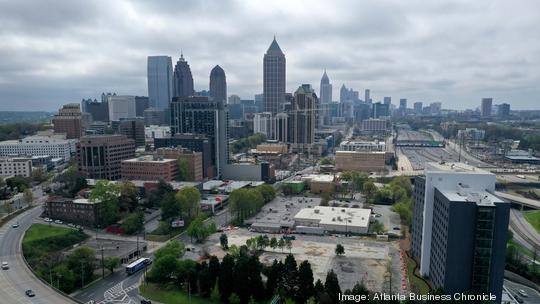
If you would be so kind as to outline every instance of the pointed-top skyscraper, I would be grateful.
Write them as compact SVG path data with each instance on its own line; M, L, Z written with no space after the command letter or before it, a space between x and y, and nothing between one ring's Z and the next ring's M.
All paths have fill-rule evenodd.
M320 97L321 103L328 103L332 102L332 86L330 83L325 68L323 75L321 79L320 88Z
M263 67L263 104L265 112L270 112L274 115L282 111L281 106L285 102L286 82L286 61L285 56L278 44L274 35L274 38L265 55L264 54Z
M224 70L217 64L211 71L210 76L209 91L210 97L217 101L221 101L226 102L227 94L226 80L226 76Z
M182 53L180 58L175 65L173 83L173 97L185 97L194 95L194 88L193 79L189 64L187 62L184 58Z

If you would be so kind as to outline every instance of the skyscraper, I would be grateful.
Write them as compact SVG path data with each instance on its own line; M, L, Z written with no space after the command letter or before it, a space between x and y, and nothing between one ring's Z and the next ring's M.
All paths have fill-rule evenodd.
M291 112L292 131L290 137L292 149L301 152L310 152L310 150L315 138L315 132L318 122L318 99L310 84L302 84L296 91L294 95L294 99Z
M86 127L90 126L91 115L80 111L80 105L75 103L71 104L67 104L62 107L54 117L52 120L54 133L65 133L67 139L79 138L84 134Z
M194 88L193 79L189 64L187 62L184 58L182 53L180 58L177 62L174 69L173 80L173 97L186 97L194 95Z
M274 115L277 113L281 112L281 105L285 102L286 80L286 61L285 57L274 36L274 38L265 55L263 61L263 98L264 112L270 112Z
M148 56L147 63L147 70L148 92L149 102L151 107L159 109L165 109L169 107L169 104L172 98L173 90L173 82L172 59L168 56Z
M209 92L210 97L218 101L223 101L225 104L227 101L227 95L226 76L224 70L217 64L211 71L210 75Z
M391 97L388 96L383 98L383 103L389 105L391 104Z
M492 108L492 103L493 99L491 98L482 98L481 105L481 116L483 117L487 117L491 116Z
M414 108L414 113L418 115L422 114L423 112L423 103L421 102L415 102L413 106Z
M332 86L330 83L325 68L320 84L320 97L321 103L328 103L332 102Z
M498 114L500 118L505 119L509 117L510 113L510 104L504 103L502 104L500 104L498 109Z
M370 103L370 89L365 89L365 91L364 102L369 103Z

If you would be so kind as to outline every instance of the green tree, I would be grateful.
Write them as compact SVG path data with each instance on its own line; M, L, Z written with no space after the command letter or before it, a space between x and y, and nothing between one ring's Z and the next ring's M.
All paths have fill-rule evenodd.
M220 265L220 270L218 280L218 284L222 301L227 301L231 295L233 291L235 282L234 281L234 274L235 260L231 255L227 254L223 259Z
M219 260L216 256L212 255L209 260L208 266L209 272L209 278L211 286L214 286L217 282L218 276L219 278L220 266Z
M374 181L369 180L364 183L362 188L362 192L366 197L368 201L371 201L376 193L377 192L377 188L373 182Z
M264 203L267 203L271 201L275 198L276 195L275 190L271 185L267 184L263 184L256 187L256 188L262 196L263 198Z
M329 296L333 303L339 303L339 294L341 294L341 290L339 284L339 282L337 276L332 269L327 274L324 286L326 292Z
M32 190L30 188L26 188L23 193L24 200L30 205L32 205L34 197Z
M391 204L393 201L393 193L388 187L384 187L384 188L377 190L376 191L375 196L374 198L377 203L386 204Z
M345 251L344 246L340 244L337 244L335 248L335 254L339 256L344 255Z
M24 190L30 187L29 179L22 176L16 176L6 179L6 185L12 189L13 189L17 188L18 192L24 192Z
M134 184L130 182L124 182L118 185L120 195L119 200L120 210L125 212L126 211L133 212L138 206L138 191Z
M185 247L183 243L177 240L173 240L169 242L164 246L156 251L154 255L154 259L156 260L164 256L169 255L170 255L176 258L180 258L184 253L185 251Z
M213 288L212 288L210 296L210 300L214 303L218 303L220 300L221 299L219 291L218 282L216 281Z
M278 242L276 238L274 237L273 236L270 240L269 246L271 247L274 252L277 247L278 245Z
M163 220L167 220L180 216L181 212L181 207L174 193L170 192L166 193L161 201L161 209L162 213L161 216Z
M177 258L172 255L164 255L154 261L151 269L148 274L149 280L159 283L168 283L174 278L176 278L179 266Z
M190 180L189 167L187 160L183 158L179 157L177 160L178 170L178 175L177 180L180 181L186 181Z
M237 189L232 191L229 197L229 202L231 213L236 214L236 219L239 223L243 223L244 220L259 211L263 205L264 200L260 192L254 189Z
M112 256L104 258L104 267L108 269L111 273L114 273L114 269L120 266L120 259L117 257Z
M384 225L377 220L376 220L368 226L370 231L375 233L378 234L384 233L385 231Z
M284 291L286 296L294 299L298 298L298 287L299 281L297 265L295 258L292 254L288 254L284 262L284 270L283 274L284 276L280 286Z
M41 167L37 167L37 168L32 169L31 176L31 178L34 182L41 183L47 180L47 174L45 170Z
M220 236L220 244L223 249L226 250L228 249L228 238L226 234L224 233L223 232Z
M308 298L312 297L314 294L314 289L313 280L314 282L313 274L310 263L306 259L298 266L298 292L297 303L302 303L306 302Z
M286 246L285 241L283 238L280 238L277 245L281 250L283 253L283 248Z
M84 281L85 284L90 283L93 274L96 267L95 262L95 252L93 249L86 247L79 247L67 256L67 265L68 269L74 273L76 282L80 287Z
M103 227L107 226L117 221L119 214L118 200L120 193L119 187L115 184L111 182L104 180L98 180L95 186L92 190L90 194L90 201L95 202L101 202L99 205L100 218L98 220L99 224Z
M239 304L241 303L241 299L240 298L237 294L233 293L228 297L228 303L231 304Z
M202 215L193 220L190 224L187 229L187 233L190 237L192 242L194 237L197 242L202 242L206 240L209 236L217 230L216 226L214 222L208 223L210 224L205 224L204 221L206 217Z
M127 234L134 234L139 232L143 229L144 225L144 213L140 210L131 214L127 217L124 220L121 226Z
M176 194L176 198L180 205L181 211L184 217L184 220L188 221L188 222L198 215L200 208L200 203L201 197L199 192L196 188L192 187L184 187Z

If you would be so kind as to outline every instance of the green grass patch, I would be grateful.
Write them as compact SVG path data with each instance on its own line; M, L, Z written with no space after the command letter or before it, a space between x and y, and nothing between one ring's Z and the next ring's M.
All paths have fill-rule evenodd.
M539 234L540 232L540 211L534 211L530 212L524 212L524 215L526 219L535 229Z
M426 282L420 278L416 276L414 272L417 265L416 261L409 257L407 257L407 262L409 282L411 285L411 290L418 293L423 294L427 294L430 292L430 288Z
M31 258L41 254L61 250L74 245L84 240L88 237L85 233L76 229L55 226L44 224L33 224L26 232L23 239L22 244L24 254L27 258Z
M508 242L507 246L510 245L515 246L513 247L522 254L527 256L531 258L533 257L533 252L532 252L528 249L522 246L513 239L512 239Z
M149 284L144 284L139 287L139 290L142 296L150 300L159 302L165 304L190 303L188 294L174 286L166 287L155 285L157 284L147 283ZM221 303L219 302L215 302L210 299L200 297L192 295L191 298L191 304L208 304Z

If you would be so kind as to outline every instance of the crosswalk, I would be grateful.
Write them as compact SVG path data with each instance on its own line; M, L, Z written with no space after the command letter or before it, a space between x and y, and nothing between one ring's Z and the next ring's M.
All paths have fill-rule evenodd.
M132 290L138 288L138 283L134 284L125 288L123 286L123 281L106 290L104 294L104 300L98 302L90 301L84 304L135 304L136 302L129 297L128 293Z

